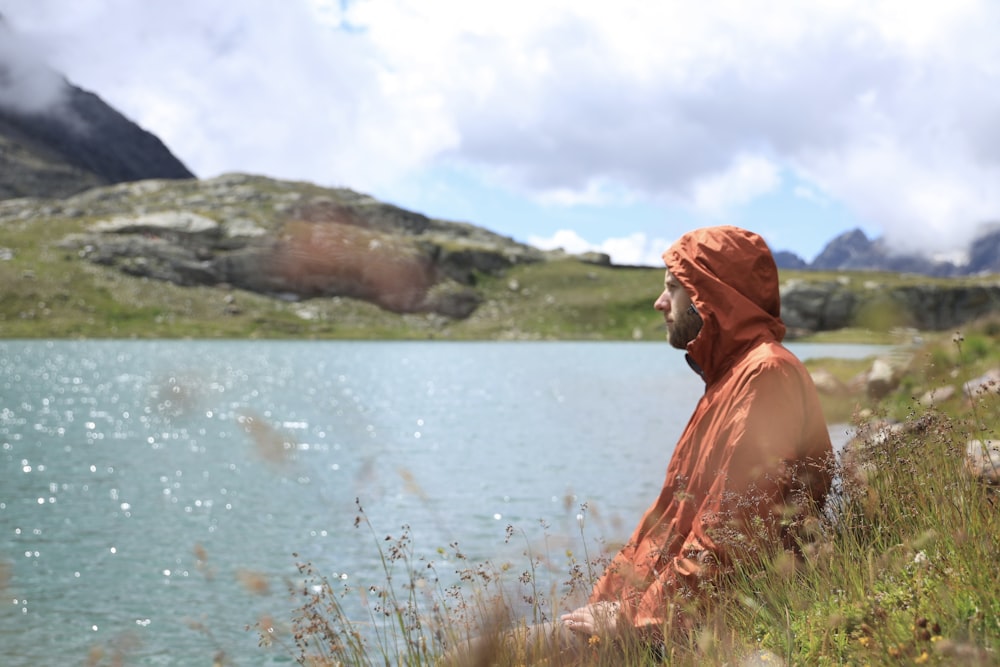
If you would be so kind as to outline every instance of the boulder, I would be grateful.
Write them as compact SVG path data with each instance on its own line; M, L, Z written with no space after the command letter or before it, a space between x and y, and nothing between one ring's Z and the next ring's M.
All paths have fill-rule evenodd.
M892 365L887 360L879 358L874 361L872 366L867 375L866 386L866 392L869 397L876 400L883 398L895 389L898 385L899 379Z
M982 375L965 383L963 387L965 395L971 398L988 393L1000 393L1000 368L994 368Z
M946 401L952 397L957 393L957 389L951 385L947 385L926 391L919 400L920 404L926 407L938 405Z
M972 440L967 443L965 467L973 476L990 484L1000 484L1000 440Z
M611 266L612 264L610 256L606 253L594 251L588 251L577 256L577 259L582 262L602 266Z
M212 219L205 216L186 211L163 211L139 215L116 216L110 219L101 221L92 226L92 231L103 233L130 234L203 234L207 236L217 236L220 229L219 223Z
M834 396L846 395L849 392L847 385L837 378L831 373L824 369L818 369L811 372L811 376L816 389L822 394Z

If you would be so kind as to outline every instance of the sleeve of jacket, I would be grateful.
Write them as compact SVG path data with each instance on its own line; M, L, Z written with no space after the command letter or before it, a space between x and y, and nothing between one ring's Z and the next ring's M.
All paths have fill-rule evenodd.
M737 381L725 403L715 417L702 448L702 472L704 480L695 517L679 551L645 591L638 605L631 610L634 626L661 626L665 621L671 601L697 591L701 580L742 559L751 558L764 540L777 539L793 485L793 468L808 456L810 433L808 407L809 388L803 386L804 370L790 364L770 363L755 368ZM830 446L821 414L818 420L824 431L814 434L819 452L824 440Z

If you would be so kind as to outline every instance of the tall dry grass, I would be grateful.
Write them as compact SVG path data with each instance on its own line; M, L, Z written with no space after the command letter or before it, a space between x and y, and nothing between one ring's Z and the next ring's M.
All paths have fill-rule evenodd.
M995 439L1000 418L1000 393L990 385L943 411L912 400L908 414L895 423L866 419L846 456L836 463L836 486L824 509L805 520L796 554L761 546L714 584L705 586L699 604L682 609L684 628L662 628L663 644L626 632L583 639L571 651L543 642L524 642L523 628L551 621L580 602L608 560L600 540L588 538L582 525L573 548L566 547L567 572L553 579L547 556L527 549L522 565L469 562L454 543L446 560L456 572L437 572L438 564L418 556L406 527L396 536L379 536L360 507L356 524L368 528L381 557L383 581L356 588L328 578L307 564L299 566L305 582L296 589L300 609L287 636L259 626L263 644L277 644L302 665L596 665L797 665L1000 664L1000 509L995 488L969 473L966 452L969 441ZM960 381L975 368L963 366L964 336L954 339L956 365L941 368L937 377ZM367 617L351 618L347 611L359 600ZM507 539L519 537L511 527Z

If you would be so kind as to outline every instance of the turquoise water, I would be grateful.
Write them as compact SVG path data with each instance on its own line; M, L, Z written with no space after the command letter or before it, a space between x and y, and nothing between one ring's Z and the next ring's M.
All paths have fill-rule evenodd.
M309 559L324 573L356 585L382 581L376 537L353 526L359 498L378 535L395 534L407 523L416 548L444 572L454 569L436 550L457 541L470 560L517 558L526 545L579 531L575 517L585 502L599 518L590 529L609 539L622 539L657 492L675 440L701 392L701 382L687 367L680 354L661 343L128 342L0 342L0 573L0 640L4 665L82 664L94 651L123 656L127 665L208 665L216 654L235 665L288 663L285 652L257 648L257 634L244 628L264 616L290 618L287 583L300 581L295 563ZM799 356L868 356L878 348L792 345ZM518 546L504 543L508 525L524 535Z

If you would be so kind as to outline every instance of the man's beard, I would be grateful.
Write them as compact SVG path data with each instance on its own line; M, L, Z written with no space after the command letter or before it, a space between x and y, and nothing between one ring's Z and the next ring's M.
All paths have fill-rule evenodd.
M699 314L690 309L686 309L674 318L672 326L668 326L668 341L670 345L678 349L686 349L687 344L693 340L698 334L702 326L702 320Z

